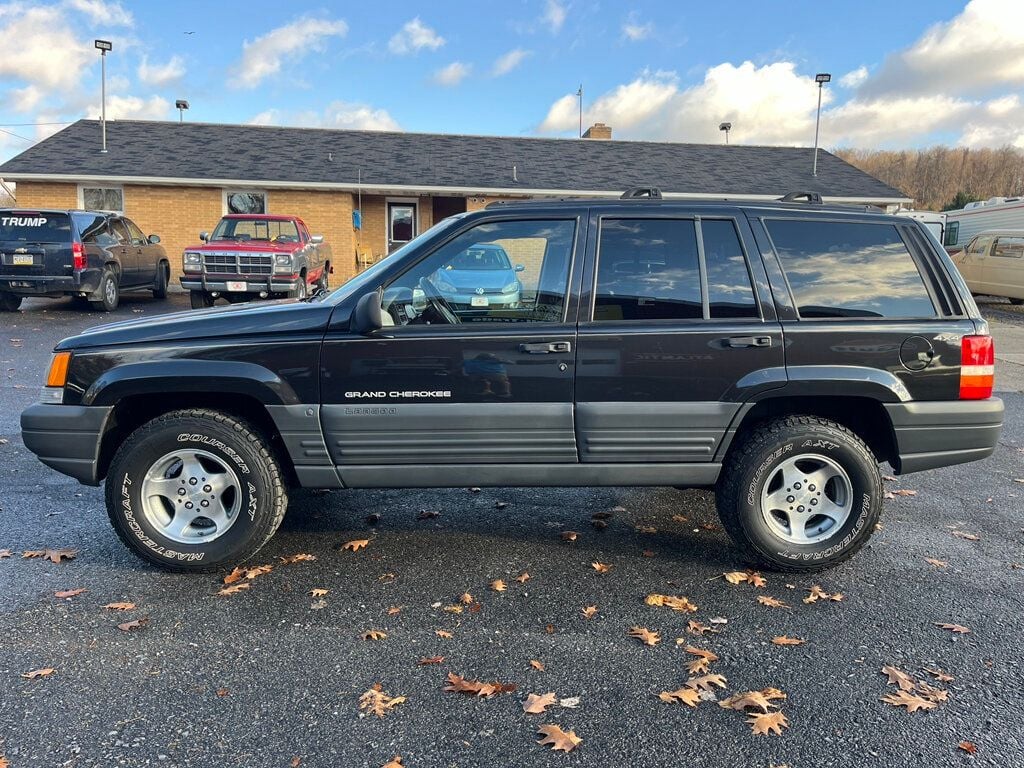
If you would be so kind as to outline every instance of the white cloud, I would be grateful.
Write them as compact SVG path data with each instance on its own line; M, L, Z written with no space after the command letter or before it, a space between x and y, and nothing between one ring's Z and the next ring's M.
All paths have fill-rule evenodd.
M252 41L244 40L241 60L232 67L230 85L241 88L254 88L266 78L279 72L285 59L298 59L312 51L323 51L327 37L345 36L349 26L342 20L333 20L305 17L280 27Z
M636 19L635 14L630 14L629 18L622 26L622 33L625 38L632 42L637 42L649 38L653 33L653 24L649 22L642 24Z
M957 143L969 147L996 147L1010 145L1024 149L1024 107L1019 96L1011 95L991 100L983 105L980 110L975 108L970 111L970 116Z
M9 103L11 108L16 112L25 113L32 112L40 103L44 97L44 93L38 86L30 84L23 88L10 90L12 98Z
M121 26L130 27L134 25L134 19L131 13L124 8L121 3L114 0L65 0L67 6L89 17L90 22L97 26Z
M822 113L822 144L828 146L851 146L875 148L891 148L903 146L935 131L946 130L960 126L972 107L971 103L947 95L923 95L895 96L865 100L855 99Z
M16 3L0 7L0 51L5 52L0 58L0 80L9 79L34 85L46 92L55 91L72 92L79 83L86 67L95 63L93 46L76 37L68 20L60 10L52 6L27 6Z
M462 82L471 72L471 65L456 61L434 72L432 79L435 84L450 87L455 86Z
M884 94L985 94L998 85L1024 85L1024 3L1019 0L971 0L960 14L951 20L931 26L911 47L887 57L877 74L861 86L861 95L875 97Z
M280 110L272 108L256 114L248 121L248 124L255 125L272 125L279 124L281 115Z
M171 114L172 106L171 102L160 96L143 97L135 96L107 95L106 116L108 120L166 120ZM90 106L86 110L87 117L98 118L101 113L101 106L97 103Z
M849 72L842 76L839 80L840 85L845 88L855 89L865 82L869 76L869 72L867 66L861 66L856 69Z
M179 82L186 72L184 59L180 56L174 54L165 64L150 64L145 54L138 68L137 74L140 81L145 84L154 87L163 87Z
M565 6L557 0L547 0L544 14L541 16L542 20L548 27L553 34L557 34L561 29L567 17L567 10Z
M276 108L271 108L254 115L248 122L253 125L285 125L301 127L330 128L338 128L356 130L401 131L400 126L386 110L361 103L334 101L326 106L322 112L310 110L287 114Z
M447 42L433 29L423 24L419 17L415 17L404 25L399 32L395 33L391 38L388 45L390 51L395 54L402 55L410 53L415 53L423 49L437 50Z
M492 76L499 77L507 74L515 69L530 55L530 51L519 48L515 48L497 58L492 68Z

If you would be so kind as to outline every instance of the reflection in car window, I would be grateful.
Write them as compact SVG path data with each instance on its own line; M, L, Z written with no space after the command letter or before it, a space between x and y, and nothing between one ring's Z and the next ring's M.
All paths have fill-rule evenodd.
M780 219L766 222L802 318L869 317L908 318L935 317L935 308L913 259L894 225Z
M452 322L450 312L459 323L518 322L560 322L563 317L569 270L575 234L575 220L486 221L459 235L440 247L384 288L385 324L404 325L443 324Z
M1021 258L1024 254L1024 237L998 237L993 248L993 256L1007 258Z
M703 317L700 284L700 276L695 223L688 219L603 219L601 225L598 268L594 314L594 321L681 319L698 319Z
M991 237L977 237L968 244L967 249L967 253L977 255L983 254L986 252L991 241Z
M701 219L701 227L706 266L710 312L710 318L751 318L759 316L745 258L734 223L730 220Z

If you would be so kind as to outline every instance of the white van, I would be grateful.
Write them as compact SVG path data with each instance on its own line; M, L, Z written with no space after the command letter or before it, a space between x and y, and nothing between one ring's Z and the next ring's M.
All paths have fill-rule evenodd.
M1006 297L1014 304L1024 304L1024 230L990 230L981 233L972 238L961 251L954 253L951 257L961 273L972 293Z

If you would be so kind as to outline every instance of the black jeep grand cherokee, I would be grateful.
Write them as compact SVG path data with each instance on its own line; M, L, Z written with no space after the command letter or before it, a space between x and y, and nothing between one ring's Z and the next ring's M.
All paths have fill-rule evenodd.
M785 570L814 570L837 564L864 546L879 516L883 493L878 462L905 473L985 458L995 450L1004 406L992 396L994 351L987 325L946 253L918 222L873 211L803 202L667 201L650 189L648 199L543 201L497 205L446 220L332 293L305 300L230 307L103 326L59 343L48 375L46 400L22 413L23 442L46 464L91 485L106 479L106 503L115 529L132 551L172 571L220 568L249 558L270 539L286 512L288 487L339 488L481 486L663 485L716 488L721 521L744 555L759 565ZM484 292L468 307L452 308L434 281L467 250L496 243L523 266L519 305L491 304Z

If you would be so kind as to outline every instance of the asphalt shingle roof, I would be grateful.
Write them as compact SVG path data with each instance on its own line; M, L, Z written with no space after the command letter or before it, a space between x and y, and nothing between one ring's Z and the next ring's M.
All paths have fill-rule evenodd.
M792 191L814 191L830 197L859 197L881 200L907 196L825 151L820 151L817 178L812 177L812 148L477 136L145 121L107 121L108 154L100 153L100 122L82 119L39 143L0 166L0 176L16 179L21 174L43 174L85 178L134 177L355 185L360 170L364 186L449 187L474 190L505 189L577 191L619 191L633 186L658 185L664 192L715 195L779 195Z

